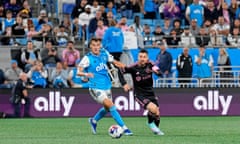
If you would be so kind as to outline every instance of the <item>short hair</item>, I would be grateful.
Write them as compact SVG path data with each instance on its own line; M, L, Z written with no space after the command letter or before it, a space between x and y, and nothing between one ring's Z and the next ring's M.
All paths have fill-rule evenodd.
M138 52L141 53L146 53L148 56L148 51L144 49L142 49Z
M74 42L70 40L66 43L68 44L70 43L74 44Z

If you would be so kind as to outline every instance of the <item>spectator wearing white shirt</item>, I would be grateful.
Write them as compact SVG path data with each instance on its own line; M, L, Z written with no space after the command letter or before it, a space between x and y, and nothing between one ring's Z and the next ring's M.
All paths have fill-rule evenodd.
M186 46L195 46L196 44L195 37L190 31L189 27L187 25L184 29L184 31L181 35L181 39L180 44Z
M239 46L240 44L240 39L239 35L240 37L239 28L238 27L234 27L232 33L233 34L229 34L227 39L229 44L229 45L234 46Z

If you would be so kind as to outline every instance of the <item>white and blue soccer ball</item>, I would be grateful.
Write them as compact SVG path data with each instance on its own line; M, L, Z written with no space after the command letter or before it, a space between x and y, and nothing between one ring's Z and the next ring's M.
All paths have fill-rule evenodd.
M111 125L109 128L108 132L109 134L112 138L117 138L115 139L120 138L121 138L121 137L123 134L123 129L118 125Z

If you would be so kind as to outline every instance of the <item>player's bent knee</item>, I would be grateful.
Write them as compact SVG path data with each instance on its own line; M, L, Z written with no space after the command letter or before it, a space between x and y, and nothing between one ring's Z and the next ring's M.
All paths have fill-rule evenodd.
M103 102L104 107L107 109L108 109L114 105L112 101L113 100L108 99L104 99Z

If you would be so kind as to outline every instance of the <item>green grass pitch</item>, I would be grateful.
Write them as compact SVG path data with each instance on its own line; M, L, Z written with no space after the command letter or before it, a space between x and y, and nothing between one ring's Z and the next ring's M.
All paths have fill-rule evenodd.
M129 128L133 131L134 135L132 136L124 136L119 139L112 139L108 134L108 130L109 126L116 123L112 119L108 117L101 120L98 124L98 135L92 135L87 118L48 118L16 119L0 119L0 144L240 144L240 117L229 117L226 116L222 117L161 117L161 129L165 132L164 136L153 135L146 125L146 117L124 117L125 122Z

